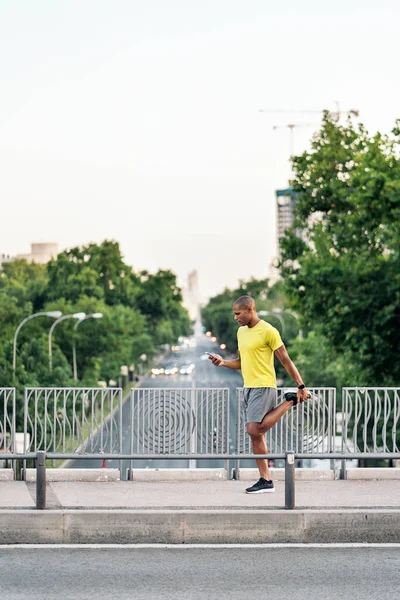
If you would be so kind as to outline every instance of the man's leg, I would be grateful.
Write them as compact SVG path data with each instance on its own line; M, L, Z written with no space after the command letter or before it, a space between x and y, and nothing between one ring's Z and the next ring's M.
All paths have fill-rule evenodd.
M252 447L254 454L267 454L268 450L264 434L260 430L260 423L248 423L247 428L249 434L251 439ZM267 480L271 480L267 459L256 459L256 463L261 477Z
M285 400L280 404L265 415L263 419L259 425L260 432L264 434L275 425L290 408L293 407L293 401Z

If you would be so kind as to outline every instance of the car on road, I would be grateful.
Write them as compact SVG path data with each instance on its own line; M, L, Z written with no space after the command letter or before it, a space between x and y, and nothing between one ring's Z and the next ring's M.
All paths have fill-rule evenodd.
M183 375L189 375L194 371L195 367L196 366L192 363L190 364L185 364L180 367L180 373Z
M164 368L162 367L153 367L151 371L152 375L154 375L155 376L164 374Z
M173 375L177 373L178 373L179 369L175 364L170 364L165 366L164 373L166 375Z

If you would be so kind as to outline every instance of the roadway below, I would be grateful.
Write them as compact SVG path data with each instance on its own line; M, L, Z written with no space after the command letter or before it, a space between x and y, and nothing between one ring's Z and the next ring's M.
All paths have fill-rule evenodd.
M230 400L229 412L230 416L230 431L229 450L233 453L235 446L236 424L236 388L242 386L243 381L240 372L213 366L209 360L204 360L205 352L220 352L218 345L202 334L198 334L195 339L197 346L184 348L166 356L160 361L160 365L175 364L179 366L192 363L196 366L192 374L184 375L179 373L172 375L163 375L153 376L149 374L141 379L139 388L153 388L157 389L168 388L229 388ZM131 411L130 401L128 397L124 402L122 411L123 433L122 439L123 453L130 453L130 433ZM143 468L163 468L167 467L182 468L189 468L189 460L162 461L149 460L147 461L135 461L134 467ZM83 460L68 462L68 468L100 468L101 461ZM197 466L202 467L224 467L223 461L198 461ZM129 461L122 461L122 471L124 479L129 466ZM114 468L119 468L120 462L116 460L107 462L107 467Z
M391 600L398 597L400 582L400 547L345 547L319 546L296 547L207 547L201 548L188 546L173 547L100 548L36 547L30 548L0 547L1 594L8 600L39 600L56 598L60 600L82 600L87 598L125 600L134 598L138 600L180 600L184 598L191 600L218 599L241 600L251 598L265 598L299 600L335 600L339 598L355 600Z

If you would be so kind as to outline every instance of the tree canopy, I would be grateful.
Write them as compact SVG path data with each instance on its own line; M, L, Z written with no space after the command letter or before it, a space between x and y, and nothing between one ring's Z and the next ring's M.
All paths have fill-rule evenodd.
M351 120L342 126L325 114L321 130L314 135L310 150L293 159L294 175L292 185L297 200L295 222L282 241L282 258L280 265L284 292L290 306L302 316L304 324L316 332L330 354L352 366L352 380L346 384L385 385L398 384L400 376L400 188L399 125L394 128L392 135L369 135L362 125L355 125ZM296 228L302 229L302 237L296 235Z
M118 377L122 365L138 364L141 355L153 356L161 344L174 344L179 336L191 334L191 323L187 312L182 305L182 297L173 272L161 270L154 274L143 272L136 273L124 262L118 243L113 241L104 241L103 243L73 248L60 254L46 265L29 264L24 260L17 260L3 265L0 275L0 386L16 385L20 390L24 386L74 385L72 366L72 343L75 339L77 355L78 385L97 385L100 380L108 382ZM68 319L58 324L53 333L53 370L49 371L48 336L52 320L48 317L35 318L25 324L18 337L16 378L13 377L12 366L13 338L18 324L26 317L36 312L60 310L65 315L83 312L87 314L102 313L103 319L85 319L74 331L75 319Z

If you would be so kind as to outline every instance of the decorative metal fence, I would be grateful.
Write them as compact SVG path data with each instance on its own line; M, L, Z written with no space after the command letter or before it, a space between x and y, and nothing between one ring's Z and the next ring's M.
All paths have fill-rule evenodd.
M15 434L16 412L16 397L15 388L0 388L0 452L15 452Z
M275 426L268 431L266 435L267 447L271 453L276 453L290 451L316 455L334 451L335 435L336 388L307 388L311 396L309 400L289 410ZM237 388L237 431L236 450L238 454L251 453L251 441L248 435L241 408L243 393L243 388ZM279 388L278 393L277 404L281 403L283 399L283 394L288 390Z
M229 388L183 388L179 389L163 388L158 389L150 388L131 389L131 454L138 454L224 454L228 452L229 442Z
M122 390L114 388L25 388L24 418L24 452L33 452L43 450L48 452L69 453L122 453Z
M347 452L350 450L355 452L372 453L399 452L400 446L400 388L368 388L355 387L342 389L342 449Z
M223 456L229 452L229 425L234 416L229 413L229 388L134 388L130 395L130 421L126 431L125 447L136 455L186 455L191 454ZM24 452L46 451L61 454L88 454L101 453L122 455L122 390L113 388L27 388L25 392L24 413ZM400 452L400 388L354 388L343 388L341 418L342 453L392 454ZM288 411L280 421L267 434L267 445L270 453L294 452L316 458L322 454L337 452L336 423L336 390L332 388L310 388L311 398L306 402ZM15 452L16 394L14 388L0 388L0 453ZM247 433L241 410L242 388L238 388L236 402L236 438L235 451L237 455L251 454L251 441ZM278 403L283 400L284 389L278 389Z

